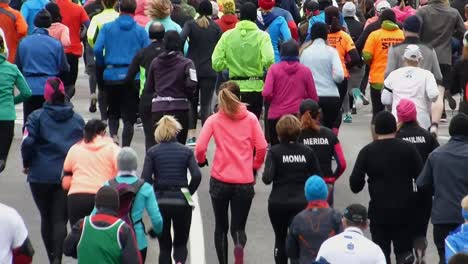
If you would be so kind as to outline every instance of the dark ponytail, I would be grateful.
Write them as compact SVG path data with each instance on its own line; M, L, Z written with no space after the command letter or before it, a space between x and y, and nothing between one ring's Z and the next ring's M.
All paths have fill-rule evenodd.
M84 130L84 141L85 143L89 143L93 141L95 137L99 135L106 130L107 126L103 121L97 119L93 119L88 121L85 125Z

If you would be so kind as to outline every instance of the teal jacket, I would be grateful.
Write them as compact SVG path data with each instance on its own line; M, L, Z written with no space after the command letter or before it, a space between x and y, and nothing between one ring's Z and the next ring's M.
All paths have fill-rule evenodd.
M161 234L163 226L163 221L158 205L154 191L153 187L149 183L144 183L137 194L134 201L131 216L134 223L142 219L145 208L152 224L152 227L157 234ZM136 237L139 250L145 249L148 245L146 237L146 233L145 228L141 221L134 225L134 229ZM135 176L131 175L125 175L123 174L116 177L116 181L119 183L124 183L131 184L135 183L139 179ZM98 211L95 207L91 215L93 215ZM110 185L107 181L104 185Z
M2 53L0 53L0 116L0 120L5 121L12 121L16 119L15 104L21 103L27 99L31 96L31 91L25 79L22 74L17 67L17 66L6 61L6 56ZM13 92L15 85L21 94L14 96Z

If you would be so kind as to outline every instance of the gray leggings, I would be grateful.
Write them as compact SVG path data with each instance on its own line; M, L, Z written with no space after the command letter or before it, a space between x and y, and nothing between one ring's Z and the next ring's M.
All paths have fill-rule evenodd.
M211 115L213 111L212 100L215 89L216 81L216 77L212 78L207 78L199 77L198 81L197 90L195 93L195 95L191 101L191 105L189 117L189 129L196 129L197 122L198 116L198 104L200 101L200 118L203 125L207 118Z
M353 99L352 90L355 88L359 88L360 86L361 81L364 75L364 68L356 67L356 66L349 69L350 77L348 81L347 90L347 92L343 101L342 107L344 113L348 113L351 109L353 104Z

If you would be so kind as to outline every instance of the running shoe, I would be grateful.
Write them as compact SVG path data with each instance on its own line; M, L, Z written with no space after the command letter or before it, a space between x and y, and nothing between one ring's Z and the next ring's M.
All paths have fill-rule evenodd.
M351 114L354 115L358 114L357 113L357 110L355 106L353 106L351 110Z
M442 113L442 115L440 121L441 122L445 122L443 123L447 122L447 115L445 111Z
M143 126L143 125L142 121L140 117L139 116L136 120L136 123L135 124L137 128L142 128Z
M188 138L186 145L187 146L191 147L195 147L196 145L196 139L197 138L193 137L189 139Z
M451 110L455 110L457 105L456 101L453 97L449 90L446 90L445 93L445 98L447 101Z
M119 135L115 135L113 136L112 137L112 138L114 142L116 145L120 146L120 140L118 136Z
M97 105L97 98L96 94L92 94L91 96L91 100L89 108L89 112L91 113L95 113L97 110L96 103Z
M363 101L363 105L369 105L370 102L368 98L361 92L361 96Z
M346 123L352 123L352 119L353 119L351 114L349 113L345 114L345 115L343 119L343 122Z
M352 91L352 93L354 101L355 108L359 109L362 108L362 107L364 103L362 94L358 88L354 88Z

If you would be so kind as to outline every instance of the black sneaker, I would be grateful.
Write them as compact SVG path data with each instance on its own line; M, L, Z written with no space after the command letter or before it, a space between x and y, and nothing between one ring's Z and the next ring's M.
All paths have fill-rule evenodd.
M447 101L451 110L455 110L457 105L455 100L450 92L451 91L446 90L445 93L445 98Z
M97 110L96 103L97 105L97 99L94 95L91 99L90 105L89 108L89 112L91 113L95 113Z
M357 113L357 110L354 106L351 110L351 114L354 115L358 114Z

